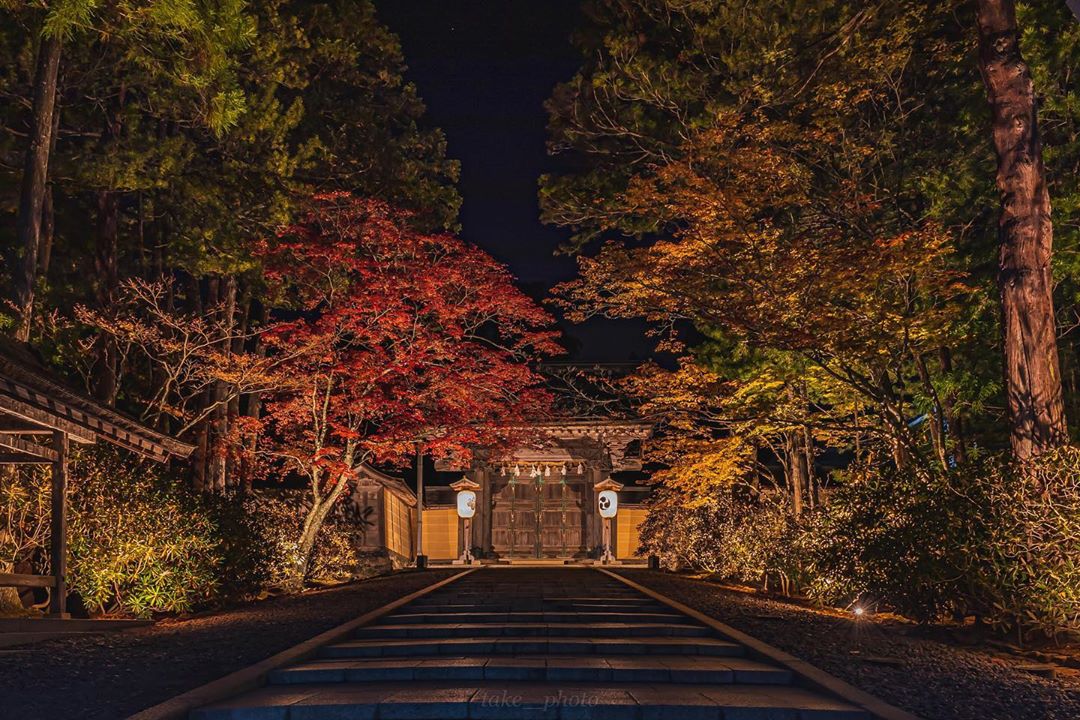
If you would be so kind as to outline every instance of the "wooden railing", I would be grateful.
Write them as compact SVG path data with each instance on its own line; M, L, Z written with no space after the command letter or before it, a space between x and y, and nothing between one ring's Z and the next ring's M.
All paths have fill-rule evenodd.
M55 588L57 584L56 578L52 576L26 574L6 573L0 573L0 587L21 587L44 588Z

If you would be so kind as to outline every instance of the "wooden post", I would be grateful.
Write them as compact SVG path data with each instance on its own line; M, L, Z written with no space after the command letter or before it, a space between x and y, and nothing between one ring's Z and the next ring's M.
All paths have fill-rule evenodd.
M67 593L66 576L67 552L67 459L68 439L66 433L59 431L53 431L52 444L57 456L52 464L51 475L51 573L55 578L55 584L50 600L50 616L64 618L70 617L66 610L66 597Z
M421 443L417 441L416 446L417 518L416 533L416 567L424 570L427 566L427 557L423 552L423 525L424 491L423 457Z
M472 564L473 560L471 536L471 518L463 518L463 551L460 559L465 564Z
M611 548L612 538L612 522L611 518L602 518L603 528L603 548L600 560L602 564L610 564L614 563L615 558Z

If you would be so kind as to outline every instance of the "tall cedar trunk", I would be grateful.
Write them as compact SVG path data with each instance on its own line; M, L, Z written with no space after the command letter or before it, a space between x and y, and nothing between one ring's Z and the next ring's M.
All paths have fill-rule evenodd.
M20 317L16 333L18 339L25 342L29 339L33 313L34 296L49 159L53 136L57 81L61 52L61 43L59 37L43 37L39 48L34 80L32 115L29 139L21 182L17 230L18 242L22 249L21 267L16 274L16 291Z
M207 419L199 423L196 429L196 448L192 458L193 479L195 488L200 491L213 489L213 475L209 472L213 450L213 444L210 430L211 420ZM193 309L197 315L204 311L213 312L218 302L218 277L207 278L207 292L205 304L202 301L201 284L198 279L191 277L191 292ZM196 406L192 412L197 415L206 409L212 401L213 390L211 388L203 391L197 399Z
M1044 171L1034 88L1030 72L1021 55L1014 0L977 0L980 66L992 113L993 139L998 161L997 183L1001 196L1001 214L999 222L999 286L1001 302L1005 385L1011 425L1011 445L1014 456L1023 461L1067 441L1067 429L1063 404L1053 304L1051 204Z
M797 516L802 514L804 505L804 496L808 481L808 472L806 464L806 455L803 445L803 435L801 429L787 432L785 436L785 447L787 458L787 469L789 473L793 504L793 511Z
M119 194L113 191L103 190L97 192L97 204L98 220L95 265L97 285L97 304L106 313L116 300L119 287L118 249L119 237ZM106 333L99 333L97 340L97 354L94 367L93 386L94 396L106 405L114 405L118 390L119 372L119 347Z
M803 441L803 447L806 477L806 485L808 502L811 510L816 509L818 502L818 494L817 479L814 470L814 453L813 438L809 426L804 425L801 430Z
M245 346L245 339L250 323L251 304L250 293L246 286L238 304L236 331L231 342L230 351L235 355L243 354ZM226 478L231 489L240 488L243 481L242 476L243 468L241 459L243 455L242 449L230 444L230 452L226 459ZM241 437L233 438L235 426L240 415L241 401L241 395L235 392L231 395L227 405L226 420L231 440L242 442Z
M51 261L52 251L55 235L55 215L54 190L51 184L46 187L45 203L43 207L41 239L37 261L39 277L44 278L48 276Z
M97 303L102 310L108 312L117 299L119 287L119 230L121 193L116 190L105 188L97 191L97 203L98 221L95 258L95 267L97 278ZM119 346L106 333L99 333L97 340L97 356L94 369L93 390L95 397L107 405L114 405L119 387L120 357ZM113 143L119 139L122 131L122 113L125 102L126 88L121 84L115 101L107 111L101 142L103 152L109 152Z
M258 437L256 433L252 433L248 439L248 451L243 455L245 464L241 472L242 492L250 492L255 472L253 459L256 453ZM258 419L261 414L261 405L262 393L257 391L248 394L245 415L250 418ZM258 303L258 310L250 309L249 313L260 328L264 328L270 316L267 306L262 303ZM265 358L268 349L260 334L255 339L254 355L259 358Z
M42 216L41 236L39 245L37 261L38 278L47 278L49 271L56 230L54 187L51 182L46 182L46 188ZM53 125L50 142L49 154L50 158L54 155L59 134L61 112L60 107L60 91L58 87L53 113Z
M213 489L220 492L225 491L227 482L226 470L228 422L226 398L227 390L224 382L216 381L213 386L211 402L215 404L211 420L212 451L211 462L211 473ZM229 275L223 281L224 288L218 311L222 320L225 334L221 340L221 350L227 354L232 353L232 346L229 337L232 333L235 319L237 284L235 276Z

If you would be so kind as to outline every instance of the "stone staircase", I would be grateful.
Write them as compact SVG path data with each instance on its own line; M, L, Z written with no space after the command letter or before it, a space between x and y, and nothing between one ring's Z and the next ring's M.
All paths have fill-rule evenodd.
M192 713L195 720L279 720L488 718L492 720L605 718L698 720L850 720L869 717L856 707L795 685L788 669L748 659L744 647L716 636L713 630L599 573L585 568L516 568L483 569L409 604L375 624L358 629L349 641L323 647L316 659L272 672L265 687Z

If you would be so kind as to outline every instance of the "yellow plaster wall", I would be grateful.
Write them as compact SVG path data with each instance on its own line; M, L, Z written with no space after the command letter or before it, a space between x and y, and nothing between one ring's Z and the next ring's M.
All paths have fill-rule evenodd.
M645 518L647 510L643 508L629 508L623 507L618 510L616 521L616 531L615 554L617 558L627 559L640 557L636 552L640 542L639 529L640 525Z
M458 546L458 525L459 521L455 508L440 508L436 509L424 509L423 514L423 551L430 559L443 560L459 558L460 552Z
M391 492L384 490L384 515L386 548L404 558L413 558L413 546L415 509Z

